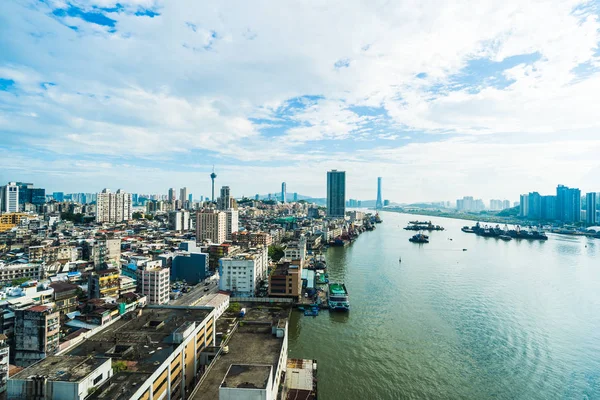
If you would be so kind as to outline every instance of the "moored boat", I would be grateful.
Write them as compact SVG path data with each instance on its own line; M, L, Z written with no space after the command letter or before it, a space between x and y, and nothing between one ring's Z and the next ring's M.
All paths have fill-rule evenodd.
M349 295L347 290L345 284L341 283L330 283L328 293L328 305L330 310L349 311L350 308Z

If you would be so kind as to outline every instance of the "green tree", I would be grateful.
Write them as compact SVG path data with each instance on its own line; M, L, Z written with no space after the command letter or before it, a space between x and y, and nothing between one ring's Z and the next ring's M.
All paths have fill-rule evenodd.
M283 246L275 245L270 245L268 249L268 255L272 260L276 262L280 260L284 255L284 248Z
M19 286L24 283L28 281L30 279L26 278L15 278L17 279L13 279L11 283L13 287L14 286Z

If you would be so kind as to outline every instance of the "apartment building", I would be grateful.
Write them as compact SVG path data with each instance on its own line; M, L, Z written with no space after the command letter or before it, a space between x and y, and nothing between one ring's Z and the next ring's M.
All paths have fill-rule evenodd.
M36 305L23 310L15 310L15 365L25 367L35 363L49 355L57 353L59 346L60 314L47 305Z
M169 300L169 292L170 288L169 284L170 274L169 268L153 267L154 268L140 269L137 270L137 278L138 292L147 297L148 304L167 304Z
M97 194L96 205L96 222L101 223L119 223L125 221L131 220L132 216L132 195L119 189L116 193L112 193L109 189L104 189L102 192Z
M237 254L231 257L222 258L219 262L219 273L220 277L219 286L220 290L229 291L240 296L254 296L259 288L261 282L267 278L268 268L268 250L265 246L260 248L250 249L243 253Z
M227 236L227 215L225 212L209 209L200 211L196 213L196 234L197 242L201 243L206 240L210 241L211 243L220 244L226 240Z

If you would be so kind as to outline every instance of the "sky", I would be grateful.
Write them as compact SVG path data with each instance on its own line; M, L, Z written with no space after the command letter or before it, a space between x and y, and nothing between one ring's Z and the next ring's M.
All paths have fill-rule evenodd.
M320 198L326 196L326 170L346 170L347 198L375 199L378 175L383 178L383 197L395 202L454 200L465 195L516 201L522 192L553 193L559 183L589 191L600 191L600 5L598 1L415 1L294 0L286 1L108 0L1 0L0 5L0 182L29 181L50 191L95 192L107 187L137 193L162 193L184 186L197 198L210 195L210 173L215 167L217 187L229 185L234 196L276 193L284 180L289 191Z

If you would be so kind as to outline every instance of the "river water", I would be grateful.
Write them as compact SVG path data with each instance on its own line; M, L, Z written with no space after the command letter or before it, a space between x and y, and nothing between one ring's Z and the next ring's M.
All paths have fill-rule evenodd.
M305 317L294 311L290 325L290 357L318 359L318 387L320 400L341 399L600 399L600 240L549 234L547 242L503 241L460 232L461 226L475 224L470 221L415 216L388 212L381 214L384 221L375 231L364 233L348 248L330 248L326 254L330 279L345 282L350 293L351 311L347 314L323 312L317 317ZM407 240L414 232L402 230L410 221L418 218L430 220L445 227L445 232L430 232L430 244L413 244Z

